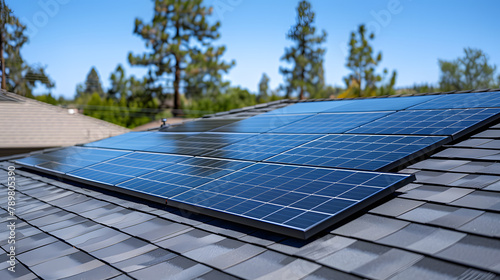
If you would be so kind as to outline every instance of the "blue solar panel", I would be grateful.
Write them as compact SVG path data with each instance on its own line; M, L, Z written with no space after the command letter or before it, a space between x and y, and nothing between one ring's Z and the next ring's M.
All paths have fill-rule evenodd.
M114 185L119 183L170 165L174 163L184 161L190 158L186 156L181 156L138 152L134 152L118 158L103 162L98 163L87 167L69 172L67 175L83 179L110 185Z
M253 117L230 124L213 130L211 131L218 132L225 132L248 133L263 133L275 128L283 126L308 117L311 115L258 115Z
M321 135L284 134L283 134L261 134L236 143L206 154L206 156L214 157L238 159L251 160L260 161L275 155L292 148L296 147L321 136Z
M368 135L350 135L343 134L339 135L328 135L282 153L266 160L270 162L286 163L315 166L349 168L351 169L387 171L396 166L401 165L410 160L425 153L428 153L438 146L444 143L450 137L426 136L390 136Z
M296 237L307 238L328 226L339 221L349 213L369 205L381 197L391 193L397 185L406 183L412 179L412 175L379 173L334 169L312 168L262 163L258 163L177 195L167 200L167 204L183 207L198 207L202 210L210 211L231 219L244 219L247 224L261 225L265 223L267 229L283 232Z
M362 112L385 111L392 111L403 110L407 108L426 101L433 102L432 100L436 98L436 96L430 96L422 96L400 97L380 98L376 98L353 100L349 103L344 105L328 109L322 112L325 113L350 112Z
M190 158L179 163L170 165L164 168L141 176L117 185L118 186L126 189L138 191L145 194L157 196L164 198L169 198L174 195L184 192L201 185L245 167L252 163L237 161L202 158Z
M443 109L466 108L485 108L500 107L500 92L483 92L481 93L471 93L457 94L437 95L436 98L424 103L414 106L410 108L411 110L432 109Z
M116 136L107 138L89 143L88 143L83 146L90 147L111 148L115 148L119 143L129 141L132 139L137 138L142 138L142 139L154 133L155 132L131 132L123 134Z
M24 166L36 167L58 173L64 173L94 164L98 162L105 161L129 153L129 151L123 151L99 149L79 147L69 147L54 151L17 160L15 162Z
M326 110L335 108L352 103L354 100L337 100L333 101L326 101L304 102L294 104L281 108L266 113L263 115L289 114L293 114L314 113L318 113Z
M385 116L393 112L378 112L376 113L365 113L325 114L319 114L270 131L272 133L295 133L299 134L318 133L342 133L346 131Z
M389 134L412 135L444 135L457 136L466 133L475 127L500 117L500 108L493 108L491 109L465 109L443 110L423 110L401 111L387 116L369 123L358 128L347 131L347 133L360 134Z
M169 141L164 144L143 149L152 152L182 154L187 155L202 155L215 150L216 149L221 148L235 142L254 136L256 134L232 133L201 133L190 137L182 138L181 140L173 141Z
M170 143L175 143L176 140L182 139L189 136L194 135L193 133L170 133L156 132L136 132L132 134L130 132L122 136L108 138L106 139L90 143L85 145L87 147L94 147L107 148L128 150L135 151L146 151L149 147L162 145L166 145ZM131 134L130 136L127 135Z

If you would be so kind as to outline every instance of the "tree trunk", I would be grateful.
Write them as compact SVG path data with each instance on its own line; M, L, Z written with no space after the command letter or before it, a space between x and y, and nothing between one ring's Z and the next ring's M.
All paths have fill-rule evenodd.
M180 63L180 58L176 58L175 70L174 89L174 95L173 114L174 116L178 116L182 115L181 108L180 97L180 93L179 89L181 76Z
M3 27L2 26L2 28L0 31L0 55L2 76L1 89L7 90L6 89L6 78L5 67L4 48Z
M175 62L175 68L174 91L173 114L174 116L178 116L182 115L180 97L180 93L179 89L180 85L181 73L180 63L182 58L177 54L175 56L176 61ZM176 37L178 41L178 45L179 49L179 51L181 46L180 35L180 28L181 28L179 20L177 20L175 24L176 26Z

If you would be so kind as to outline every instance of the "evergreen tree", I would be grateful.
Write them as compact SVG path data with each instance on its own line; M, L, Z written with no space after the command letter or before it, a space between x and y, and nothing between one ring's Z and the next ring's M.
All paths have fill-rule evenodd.
M24 33L26 29L25 25L21 24L18 18L14 16L10 8L6 5L4 0L0 0L0 59L2 76L1 88L28 97L33 97L32 92L33 88L39 83L43 84L49 89L54 88L54 82L47 76L43 67L37 66L31 66L26 63L22 57L20 51L23 46L28 40L27 36Z
M465 56L452 61L438 60L441 71L440 84L441 89L445 91L456 90L476 89L494 87L495 83L494 75L497 67L488 63L489 58L481 49L464 48Z
M99 76L95 68L96 67L92 67L88 75L87 76L85 83L85 88L84 93L86 94L90 94L97 93L100 97L104 97L105 95L103 90Z
M294 64L292 69L280 67L280 72L284 75L286 85L282 88L286 89L287 95L292 91L299 91L299 99L304 99L307 92L310 95L318 89L324 87L323 65L325 50L319 46L326 41L326 32L322 31L320 35L316 35L316 28L314 24L315 13L312 11L310 3L304 0L300 2L297 11L297 23L288 31L287 38L295 42L294 46L285 49L285 53L281 60Z
M225 47L223 46L216 48L209 46L204 52L199 50L193 50L190 55L190 62L185 71L185 77L186 87L185 94L187 98L199 98L203 96L213 97L221 93L225 93L228 89L229 83L222 80L222 73L227 73L230 68L235 64L234 61L228 64L222 61L221 57L225 51Z
M382 61L382 53L380 52L374 56L374 51L368 40L374 40L374 34L372 33L367 38L365 25L360 25L358 29L358 33L352 32L349 44L350 50L346 65L353 73L348 76L344 80L349 89L357 94L359 97L364 96L372 96L377 94L377 84L383 80L383 77L375 72L377 65ZM389 84L391 90L395 82L396 72L393 71ZM383 73L387 73L386 68Z
M219 22L212 24L207 21L207 17L212 13L212 9L207 8L202 5L202 0L155 0L154 15L151 23L147 24L140 19L136 19L134 33L146 40L146 47L153 51L144 54L135 56L130 53L129 60L132 65L150 66L148 85L152 92L156 93L164 109L166 105L167 94L163 91L169 84L162 85L160 80L167 76L173 79L173 110L175 114L180 115L181 101L180 97L181 87L187 87L187 81L198 80L207 81L207 77L216 77L215 73L226 71L232 66L219 60L225 48L210 48L211 42L219 37L218 29L220 24Z
M270 79L264 72L258 86L258 92L257 101L260 103L267 102L269 98L269 83Z

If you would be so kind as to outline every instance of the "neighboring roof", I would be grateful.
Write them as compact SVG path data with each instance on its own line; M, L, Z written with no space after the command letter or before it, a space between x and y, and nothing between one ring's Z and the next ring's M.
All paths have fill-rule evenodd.
M129 130L123 127L90 117L76 113L72 114L66 109L3 91L0 91L0 148L42 148L47 147L70 146L78 144L86 143L128 132Z
M45 278L136 279L231 279L235 278L290 279L500 279L500 179L500 123L495 123L445 147L430 157L415 163L400 172L416 174L416 181L401 188L394 195L352 219L310 240L304 241L164 206L79 184L61 182L58 178L17 169L16 221L17 257L16 276L26 279ZM2 254L0 279L7 279L13 275L7 269L6 254ZM13 163L5 161L1 162L0 183L7 186L7 167ZM7 191L1 193L0 216L7 218ZM9 228L3 227L0 234L7 236ZM2 240L2 249L7 250L6 238Z

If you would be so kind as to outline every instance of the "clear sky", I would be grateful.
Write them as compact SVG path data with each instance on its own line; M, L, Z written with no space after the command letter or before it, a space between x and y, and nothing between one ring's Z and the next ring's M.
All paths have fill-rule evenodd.
M354 0L350 1L330 0L311 0L313 9L316 13L316 26L328 32L325 61L325 78L328 85L343 85L342 78L349 73L345 67L349 34L364 22L377 35L372 44L375 50L383 53L382 67L398 70L397 87L408 86L422 82L437 83L439 77L438 58L450 60L463 55L463 47L480 48L489 55L491 62L500 66L500 23L498 16L500 9L500 1L494 0L471 1L455 0ZM130 51L137 54L145 51L144 42L132 32L136 16L149 22L153 13L153 0L6 0L14 12L29 28L30 41L21 51L28 63L45 65L48 74L57 82L53 94L72 98L77 84L83 82L91 67L96 67L106 89L109 84L109 75L120 63L125 66L127 73L141 76L146 73L144 68L130 66L126 57ZM235 59L236 65L226 77L234 85L239 85L255 92L263 72L271 76L271 88L276 88L283 80L279 72L280 60L285 47L293 44L284 37L295 20L298 1L282 0L209 0L205 3L214 7L213 19L221 21L221 38L214 43L226 45L227 51L223 57L227 60Z

